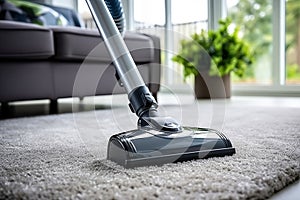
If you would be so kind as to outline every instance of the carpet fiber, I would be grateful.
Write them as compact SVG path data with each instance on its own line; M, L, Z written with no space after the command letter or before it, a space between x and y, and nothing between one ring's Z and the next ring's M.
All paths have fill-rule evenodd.
M163 111L178 116L180 110L182 121L189 125L195 125L193 121L202 126L214 126L222 130L231 140L237 151L236 155L226 157L192 161L183 163L167 164L161 167L152 166L133 169L125 169L105 159L107 143L109 136L124 130L135 128L135 116L129 113L125 107L78 113L4 120L0 121L0 199L35 199L39 198L62 199L76 198L91 199L157 199L263 199L271 196L278 191L299 179L299 160L300 108L276 105L258 106L237 100L230 100L225 104L218 102L212 107L210 101L201 101L196 104L199 110L195 111L195 105L182 105L179 110L176 106L165 106Z

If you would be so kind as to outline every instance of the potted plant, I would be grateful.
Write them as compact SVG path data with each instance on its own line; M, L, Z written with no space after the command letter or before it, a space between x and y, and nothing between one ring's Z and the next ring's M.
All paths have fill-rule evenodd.
M191 75L195 75L195 93L197 98L228 98L231 96L230 77L231 72L235 73L237 76L242 77L245 71L253 61L253 54L250 50L250 44L238 37L239 30L236 26L232 32L228 31L231 24L231 20L228 18L219 21L220 26L219 29L206 31L202 30L200 34L193 34L190 39L181 41L181 51L171 59L174 61L184 66L184 79Z

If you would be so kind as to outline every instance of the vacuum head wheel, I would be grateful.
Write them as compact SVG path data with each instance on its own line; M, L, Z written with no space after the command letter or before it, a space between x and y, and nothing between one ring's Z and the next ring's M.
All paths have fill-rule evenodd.
M228 155L232 155L235 153L235 149L228 138L222 133L213 129L189 127L183 127L181 132L175 132L177 133L154 130L150 128L144 127L142 128L121 133L111 136L108 146L107 159L115 162L120 165L124 166L125 168L129 168L152 165L162 165L166 163L179 162L196 159L200 159L212 157L219 157Z

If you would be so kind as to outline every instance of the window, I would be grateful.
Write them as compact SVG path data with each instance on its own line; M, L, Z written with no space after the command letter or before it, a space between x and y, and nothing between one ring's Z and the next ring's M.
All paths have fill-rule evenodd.
M248 68L244 77L240 78L233 76L233 82L237 84L257 84L270 85L273 83L272 76L272 53L273 49L272 40L272 31L273 27L272 20L272 0L259 1L257 0L243 0L235 1L235 4L232 3L232 0L228 0L228 17L230 17L235 25L236 26L240 27L241 38L242 38L251 44L255 57L255 62Z
M240 25L243 32L243 38L251 41L251 44L261 46L254 49L262 54L256 56L256 63L243 79L234 79L233 93L243 95L264 95L287 96L300 96L300 84L299 67L297 59L299 58L298 43L299 45L299 24L296 23L299 19L299 0L268 0L264 1L258 0L237 0L232 6L228 8L228 15L235 18L233 18L237 25ZM255 28L251 30L251 22L256 21ZM244 23L241 19L239 22L239 17L244 17ZM250 28L247 36L247 31L244 27ZM255 41L260 41L257 45ZM229 0L227 0L227 3L232 2Z
M57 0L52 0L52 4L56 6L66 7L69 8L74 9L74 8L76 9L77 8L77 4L75 0L63 0L65 1Z
M180 48L180 41L189 37L194 33L199 33L202 29L207 30L208 26L208 9L207 1L191 0L184 0L186 1L178 0L171 0L171 16L172 32L173 36L172 37L171 50L172 54L171 57L178 53ZM169 76L168 81L166 84L172 87L172 85L175 87L180 87L180 85L183 85L183 66L182 66L171 61L165 64L169 65L168 76ZM193 86L193 80L191 76L186 82Z
M147 1L141 0L134 0L134 13L135 29L140 32L152 34L159 36L161 38L162 56L162 85L175 86L183 85L183 67L176 64L171 61L172 56L178 52L180 44L180 40L186 37L190 37L192 33L198 32L202 29L207 29L208 10L207 1L191 0L187 0L183 1L179 0L168 0L164 1L160 0Z
M134 0L134 14L135 28L144 28L148 26L149 27L155 25L159 25L161 26L165 24L165 8L164 1L160 0L153 0L149 1L141 0Z
M291 85L300 84L300 1L298 0L286 0L286 14L285 18L286 22L286 84Z
M180 0L172 0L171 9L171 15L172 22L174 25L178 24L182 24L196 22L206 21L208 17L207 1L187 0L184 1ZM199 29L194 29L195 32L200 31Z

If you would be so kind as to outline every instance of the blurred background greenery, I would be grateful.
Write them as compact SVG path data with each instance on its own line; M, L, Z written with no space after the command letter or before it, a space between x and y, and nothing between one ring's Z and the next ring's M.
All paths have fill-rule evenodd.
M268 84L272 82L272 64L270 59L272 51L272 22L272 0L239 0L235 6L229 9L228 16L233 19L233 22L240 27L243 33L242 38L250 42L255 53L255 57L258 62L255 62L247 71L244 77L240 78L234 75L232 79L236 82L251 82ZM286 84L300 84L300 0L286 0Z

